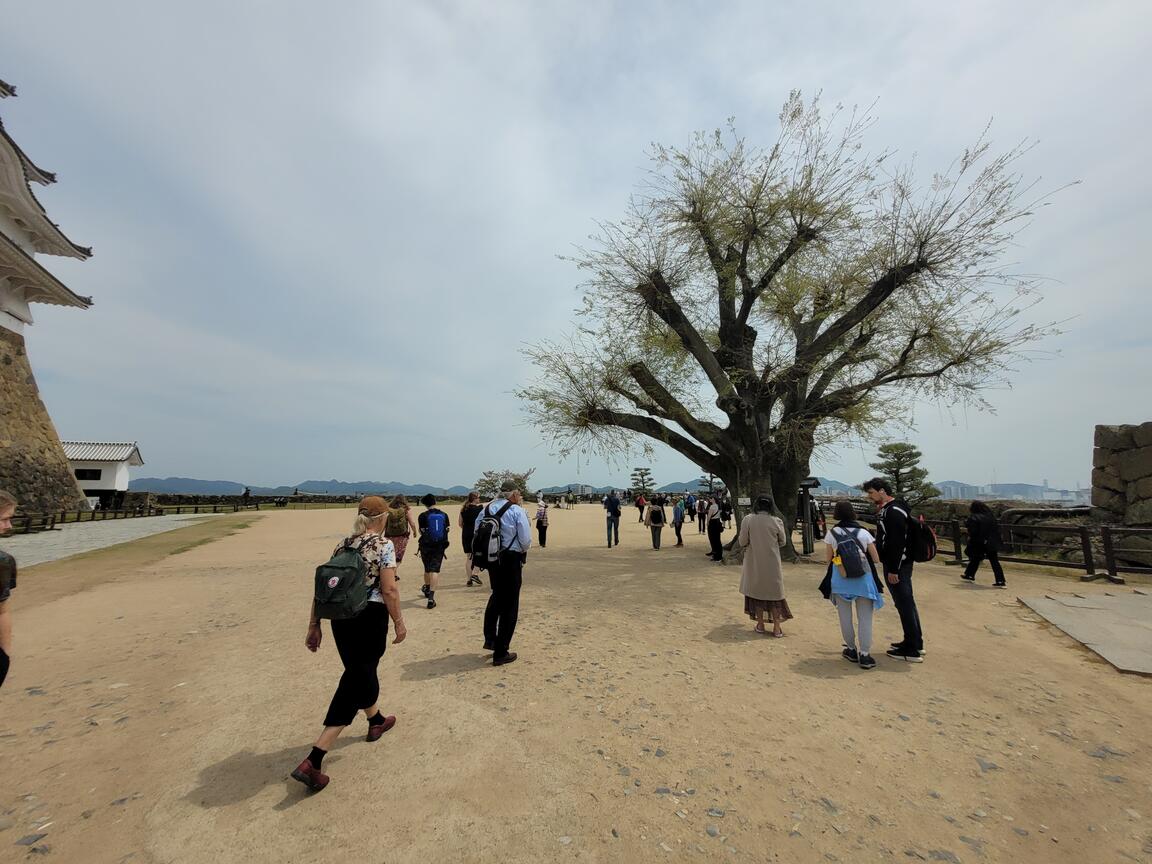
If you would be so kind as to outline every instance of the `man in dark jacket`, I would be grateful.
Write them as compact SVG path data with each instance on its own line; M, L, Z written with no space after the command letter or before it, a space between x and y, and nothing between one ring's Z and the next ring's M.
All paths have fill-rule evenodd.
M903 630L903 639L886 652L889 657L917 663L923 662L923 635L913 592L912 575L914 562L909 551L911 509L905 500L893 498L890 481L877 477L863 483L862 489L878 509L877 546L886 579L899 614Z

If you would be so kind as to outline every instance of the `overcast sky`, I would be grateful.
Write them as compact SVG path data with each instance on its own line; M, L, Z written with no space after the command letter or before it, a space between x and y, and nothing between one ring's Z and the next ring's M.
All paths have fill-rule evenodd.
M946 406L919 406L914 430L890 435L918 443L935 480L1089 483L1093 424L1152 421L1147 245L1152 223L1148 152L1152 121L1147 65L1152 52L1152 5L1142 2L887 3L797 2L345 2L331 9L295 0L202 0L186 3L1 0L0 76L20 91L0 106L8 132L60 182L36 193L70 238L95 250L89 262L39 259L94 306L88 311L38 306L26 342L43 396L63 438L138 441L147 464L137 476L179 475L265 485L327 479L469 484L486 468L535 466L540 484L621 482L627 469L558 458L530 425L512 392L534 374L517 349L569 330L581 277L562 256L594 230L594 220L617 218L645 168L649 143L679 144L732 118L752 141L774 141L778 109L793 87L851 105L879 101L868 144L941 169L991 121L1001 149L1026 137L1040 140L1021 167L1048 189L1073 181L1019 238L1019 268L1049 277L1035 320L1068 320L1007 390L990 393L995 414L955 413ZM872 448L847 447L821 457L813 472L851 482L866 477ZM699 472L678 454L662 449L649 461L658 484L689 479Z

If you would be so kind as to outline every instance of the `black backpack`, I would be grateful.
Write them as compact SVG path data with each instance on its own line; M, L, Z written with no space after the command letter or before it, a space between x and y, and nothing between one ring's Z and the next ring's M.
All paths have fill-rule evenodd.
M937 539L934 529L926 523L923 516L914 517L899 507L892 508L906 516L906 551L909 558L918 563L923 563L933 560L937 553Z
M367 565L359 550L352 548L350 540L340 547L328 562L316 568L315 577L314 602L316 617L324 619L341 620L355 617L364 609L368 601Z
M834 527L832 531L833 537L837 539L836 554L840 561L840 569L845 578L859 578L865 575L866 569L864 557L866 553L864 547L859 541L857 531L848 528Z
M664 515L662 507L658 506L652 506L649 511L649 522L651 526L658 527L663 526L664 522Z
M480 570L486 570L498 561L501 544L501 519L505 512L512 506L511 502L506 502L496 513L492 513L489 505L484 508L483 516L476 528L473 536L472 549L472 566Z

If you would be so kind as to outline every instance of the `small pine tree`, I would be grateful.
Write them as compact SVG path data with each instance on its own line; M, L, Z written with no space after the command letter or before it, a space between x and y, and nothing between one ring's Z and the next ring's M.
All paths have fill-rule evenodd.
M651 494L654 484L651 472L648 468L635 468L632 473L630 480L632 495L644 494L646 496Z
M880 446L878 452L878 461L869 465L892 483L894 497L905 499L913 508L926 500L940 496L940 491L927 480L928 471L918 466L923 454L912 444L900 442Z

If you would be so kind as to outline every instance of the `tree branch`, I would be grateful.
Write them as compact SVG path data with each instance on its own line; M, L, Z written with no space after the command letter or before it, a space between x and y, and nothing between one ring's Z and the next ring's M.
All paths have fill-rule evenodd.
M720 451L723 438L723 430L711 422L699 420L669 391L660 382L644 363L636 362L628 366L629 373L646 394L662 409L662 416L678 424L699 441L715 450Z
M748 281L742 280L743 286L742 301L737 316L737 324L742 325L746 324L756 301L767 289L774 278L800 249L818 235L814 230L801 226L753 286Z
M585 417L588 422L597 425L623 428L639 433L668 445L705 470L720 473L721 460L718 456L649 417L625 413L606 408L596 408L588 411Z

